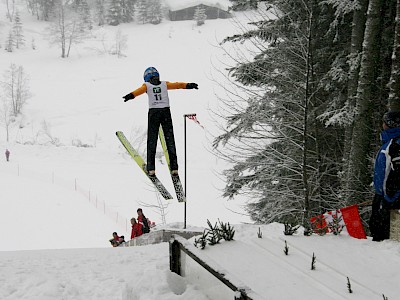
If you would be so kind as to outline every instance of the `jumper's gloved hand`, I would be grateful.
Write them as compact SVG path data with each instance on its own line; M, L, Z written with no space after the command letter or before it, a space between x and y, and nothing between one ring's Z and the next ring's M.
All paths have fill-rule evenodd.
M187 89L198 89L198 84L194 83L187 83L186 88Z
M124 96L123 95L124 101L125 102L126 102L130 100L135 98L136 97L132 94L130 93L128 94Z

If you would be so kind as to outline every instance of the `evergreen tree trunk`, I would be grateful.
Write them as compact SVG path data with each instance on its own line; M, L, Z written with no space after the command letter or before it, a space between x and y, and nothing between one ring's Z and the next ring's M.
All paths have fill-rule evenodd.
M371 164L370 157L372 154L372 143L374 139L373 116L375 104L374 93L376 86L375 81L377 76L376 72L379 62L380 54L379 50L381 29L381 12L384 0L371 0L369 4L364 40L363 45L363 50L359 76L360 76L357 90L356 107L356 113L350 155L349 167L350 171L348 184L349 198L347 201L354 203L362 202L368 194L371 181Z
M388 102L389 110L394 111L400 111L400 0L397 0L396 12L395 29L395 36L393 48L392 63L391 75L389 84L390 88L389 100Z
M356 99L359 75L361 54L362 52L362 45L364 37L366 14L368 6L368 0L359 0L360 9L355 10L353 14L352 27L351 42L349 58L349 64L350 64L347 94L347 109L351 117L353 121L356 104ZM343 158L344 164L343 166L344 174L342 182L342 187L345 188L351 177L351 169L349 163L354 122L352 121L345 129ZM350 202L348 191L344 190L346 201Z
M312 53L311 49L312 37L312 23L313 16L312 11L309 12L308 29L308 40L306 62L306 83L304 104L303 127L303 148L302 171L303 186L304 196L304 222L303 226L306 228L310 227L308 226L310 215L310 189L308 183L308 156L307 158L308 150L308 141L307 143L309 132L308 121L309 103L311 96L312 92L311 88L312 74Z

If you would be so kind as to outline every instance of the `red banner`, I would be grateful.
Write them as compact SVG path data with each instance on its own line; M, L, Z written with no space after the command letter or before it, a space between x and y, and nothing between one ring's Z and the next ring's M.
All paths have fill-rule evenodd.
M328 224L331 223L334 217L341 219L340 223L344 226L343 231L347 231L349 235L355 238L362 239L366 239L366 235L362 224L358 210L358 205L354 205L346 207L333 211L331 211L319 216L313 217L310 220L313 225L315 231L321 230L326 232L330 232Z

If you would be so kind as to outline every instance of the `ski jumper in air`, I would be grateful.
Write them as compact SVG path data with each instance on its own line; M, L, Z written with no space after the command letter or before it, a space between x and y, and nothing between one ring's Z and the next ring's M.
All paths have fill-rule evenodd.
M147 171L150 176L155 176L155 158L159 128L161 124L164 134L167 148L170 160L171 175L178 175L178 166L172 119L170 109L168 90L179 89L198 89L198 85L194 83L176 82L160 81L160 75L156 68L150 67L144 71L144 82L142 86L123 97L125 102L130 100L142 94L147 93L149 106L148 117L147 153Z

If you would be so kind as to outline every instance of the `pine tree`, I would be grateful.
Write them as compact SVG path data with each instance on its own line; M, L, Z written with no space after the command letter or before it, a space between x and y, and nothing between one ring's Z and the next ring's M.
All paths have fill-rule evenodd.
M122 22L127 23L131 22L134 20L135 8L135 0L122 0Z
M96 7L96 16L97 24L100 26L104 26L102 25L106 24L106 0L96 0L95 9Z
M22 46L24 45L24 38L23 34L22 25L20 17L19 11L16 11L14 18L13 27L12 29L15 43L15 47L18 49Z
M400 2L393 0L359 0L355 1L331 0L322 1L312 0L270 0L267 7L268 14L260 8L257 20L248 24L252 28L241 33L227 38L223 41L235 43L237 53L232 55L232 64L227 75L233 85L226 89L228 97L219 98L222 110L216 117L223 118L221 134L214 139L214 147L222 157L232 163L232 167L224 172L227 182L223 196L232 198L240 194L248 195L252 200L247 206L247 210L255 221L264 222L298 220L308 220L310 215L319 214L321 209L336 209L371 197L372 190L370 185L373 166L373 158L378 143L382 114L387 108L389 98L389 109L400 109L399 77L400 29L397 21L400 14ZM235 0L235 4L249 5L249 0ZM246 46L251 45L254 52L250 52ZM279 11L273 19L267 17Z
M382 21L380 13L383 9L385 0L371 0L369 3L368 14L363 45L363 51L361 61L359 79L356 98L356 113L349 157L349 178L346 189L349 191L349 196L353 202L361 202L370 197L371 170L371 166L367 161L368 157L373 155L374 151L373 147L374 143L376 126L374 126L375 107L379 102L379 97L377 93L379 85L377 81L378 77L377 70L379 68L381 47L380 43L382 31Z
M146 0L138 0L136 3L135 8L136 18L134 19L138 20L136 21L142 24L148 23L148 18L149 20L148 13L148 1Z
M148 22L155 25L161 23L162 19L162 8L160 0L149 0L147 10Z
M107 14L107 22L109 25L116 26L120 24L123 18L122 17L122 1L120 0L111 0L111 2L110 2Z
M39 9L41 12L41 20L48 21L50 21L51 17L51 16L56 8L57 3L58 5L58 0L38 0Z
M27 3L28 11L39 20L49 21L54 10L57 0L27 0Z
M243 92L239 97L228 88L227 93L232 96L220 100L221 106L228 113L223 115L225 131L214 140L214 146L222 157L233 163L233 167L225 172L228 181L223 196L232 198L241 193L251 195L252 201L246 207L254 220L264 222L308 221L311 216L318 212L321 205L328 207L338 205L337 195L332 187L338 187L338 167L336 162L340 161L342 151L332 151L332 141L337 141L342 129L326 128L317 116L331 100L321 80L328 71L335 58L332 54L334 32L329 31L329 26L334 17L332 13L328 14L324 7L314 1L277 0L273 2L276 9L268 12L280 11L273 19L260 10L260 20L250 23L252 29L240 34L229 37L223 42L234 42L237 46L238 57L247 57L240 51L247 51L246 46L240 46L247 42L256 45L258 50L252 59L233 59L237 64L229 69L230 80L235 81L231 90L239 89ZM342 145L340 140L334 147L341 149Z
M79 14L82 30L90 30L93 28L92 21L91 13L90 8L86 0L82 0L79 4L77 10L78 14Z
M395 31L395 37L393 50L393 54L392 56L393 62L391 70L391 76L389 84L390 88L390 91L388 103L389 109L393 111L400 111L400 22L396 22ZM396 13L398 20L400 17L400 1L397 1Z
M332 221L328 223L328 227L331 233L335 235L339 235L345 226L345 225L342 224L343 222L342 216L338 216L338 214L337 213L333 213L332 216Z
M68 5L70 8L76 12L78 12L80 7L80 5L82 1L83 0L70 0L72 1L68 2ZM67 3L65 3L66 4L67 6Z
M368 4L368 0L358 0L358 6L353 8L346 6L341 6L341 3L337 2L341 9L337 8L335 13L338 18L345 18L346 13L349 14L353 13L352 20L352 25L351 40L346 60L348 66L347 93L345 97L339 97L342 101L331 101L332 104L323 118L330 124L336 124L344 128L344 142L342 171L340 172L341 184L341 193L345 199L349 199L349 192L346 188L351 175L352 170L349 167L349 158L351 146L351 142L353 131L356 102L356 95L359 77L360 62L366 17L366 13ZM342 92L345 93L346 89Z
M8 52L13 52L15 46L15 42L13 34L11 30L10 31L5 44L5 50Z
M260 2L262 1L260 0L229 0L234 3L233 4L231 8L232 10L237 11L241 11L251 9L257 9L259 1Z
M227 241L232 241L235 233L235 231L232 226L228 223L224 223L219 220L219 231L222 238Z
M200 5L196 7L193 19L196 21L197 26L200 26L204 24L206 19L207 19L207 16L205 12L206 11L204 7L201 5Z

